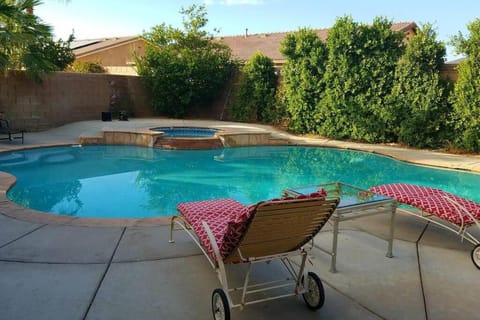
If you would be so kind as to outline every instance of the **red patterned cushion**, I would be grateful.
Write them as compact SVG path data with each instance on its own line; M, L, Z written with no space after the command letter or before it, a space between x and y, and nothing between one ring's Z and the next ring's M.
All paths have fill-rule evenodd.
M248 219L253 211L246 206L233 199L218 199L214 200L210 200L184 203L180 203L177 207L177 209L191 225L208 254L215 260L215 258L212 247L202 223L203 220L208 224L214 236L220 251L220 255L224 258L228 256L236 247L245 231L247 226Z
M395 184L388 184L370 188L370 191L385 195L392 198L395 198L398 202L414 206L424 211L435 215L445 220L460 226L464 225L468 226L474 223L474 219L480 219L480 204L474 202L444 191L438 189L409 184L404 184L399 183ZM471 214L466 213L462 208L463 208Z
M203 220L208 224L216 240L222 259L226 258L238 245L248 226L248 221L260 203L271 202L283 200L290 200L321 197L322 198L326 197L326 193L323 189L319 191L308 195L301 195L297 197L292 197L269 200L246 206L233 199L220 199L181 203L177 205L177 209L185 218L193 228L203 246L212 259L215 260L213 249L202 223Z

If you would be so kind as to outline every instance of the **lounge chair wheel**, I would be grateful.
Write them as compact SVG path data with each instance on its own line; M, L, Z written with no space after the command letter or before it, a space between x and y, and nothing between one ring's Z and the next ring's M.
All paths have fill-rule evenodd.
M314 272L309 272L307 276L307 282L304 282L304 278L302 276L302 281L307 291L303 294L303 298L308 307L312 310L316 310L322 307L324 303L325 299L324 289L321 281L317 274L313 273Z
M230 320L230 310L229 303L225 292L221 289L218 288L213 291L212 298L212 309L213 315L215 320Z
M471 254L472 260L475 266L479 269L480 269L480 244L477 244L473 250L472 250Z

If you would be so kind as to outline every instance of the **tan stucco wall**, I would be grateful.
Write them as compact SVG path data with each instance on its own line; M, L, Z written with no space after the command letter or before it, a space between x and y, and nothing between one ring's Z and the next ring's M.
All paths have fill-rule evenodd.
M137 76L138 74L136 68L133 66L105 66L104 68L106 72L106 73L110 74L125 75Z
M76 60L86 62L99 62L103 66L108 68L106 69L113 68L127 67L129 68L124 70L129 74L132 74L134 59L133 53L137 53L140 57L144 55L144 41L139 39L133 42L121 45L114 47L107 48L107 49L90 54L87 53L76 57ZM111 73L119 73L120 69L116 69L119 71Z

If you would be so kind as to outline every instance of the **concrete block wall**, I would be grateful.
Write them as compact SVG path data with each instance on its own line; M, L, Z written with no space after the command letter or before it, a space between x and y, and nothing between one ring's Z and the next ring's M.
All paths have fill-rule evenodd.
M0 76L0 112L11 121L12 127L23 128L29 131L38 131L60 126L72 122L86 120L101 119L101 112L110 111L110 104L112 95L115 91L123 101L128 101L128 108L131 115L138 117L146 117L155 115L150 106L150 99L139 77L105 74L97 74L58 72L45 76L42 83L37 83L27 77L24 72L12 72L4 76Z

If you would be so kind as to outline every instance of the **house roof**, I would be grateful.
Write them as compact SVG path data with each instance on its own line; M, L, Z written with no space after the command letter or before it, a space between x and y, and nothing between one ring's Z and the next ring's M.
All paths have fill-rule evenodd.
M254 54L259 51L266 56L270 57L274 61L283 61L285 59L280 52L281 43L287 34L295 33L295 31L290 32L267 33L259 34L249 34L234 36L219 37L217 39L225 43L231 48L233 56L238 59L246 61ZM400 23L393 23L391 29L394 31L400 31L407 32L411 30L415 31L417 29L417 25L413 22L402 22ZM317 29L315 31L320 39L324 42L327 38L329 29Z
M137 36L127 36L125 37L104 38L94 39L76 40L72 42L70 47L73 49L74 54L78 57L102 51L121 45L127 44L135 41L140 38Z
M269 57L274 61L283 60L285 59L280 52L280 46L286 35L295 32L279 32L275 33L249 34L238 36L230 36L215 38L219 41L223 42L231 48L234 57L240 60L247 60L259 50L264 55ZM328 29L319 29L315 31L321 40L325 40L328 33Z
M266 56L270 57L274 62L279 61L284 61L285 59L280 52L280 46L286 35L296 32L293 31L289 32L266 33L258 34L250 34L231 36L217 37L215 39L224 43L231 48L233 57L237 59L246 61L254 54L259 51ZM75 55L79 57L86 55L91 54L121 45L139 40L140 36L129 36L127 37L104 38L98 39L90 39L73 41L71 45ZM399 23L393 23L391 29L394 31L402 31L407 32L411 30L416 31L417 25L413 22L403 22ZM315 31L321 40L324 41L327 39L329 29L317 29Z
M452 65L457 65L462 61L466 59L466 57L461 57L459 58L445 62L445 64Z

